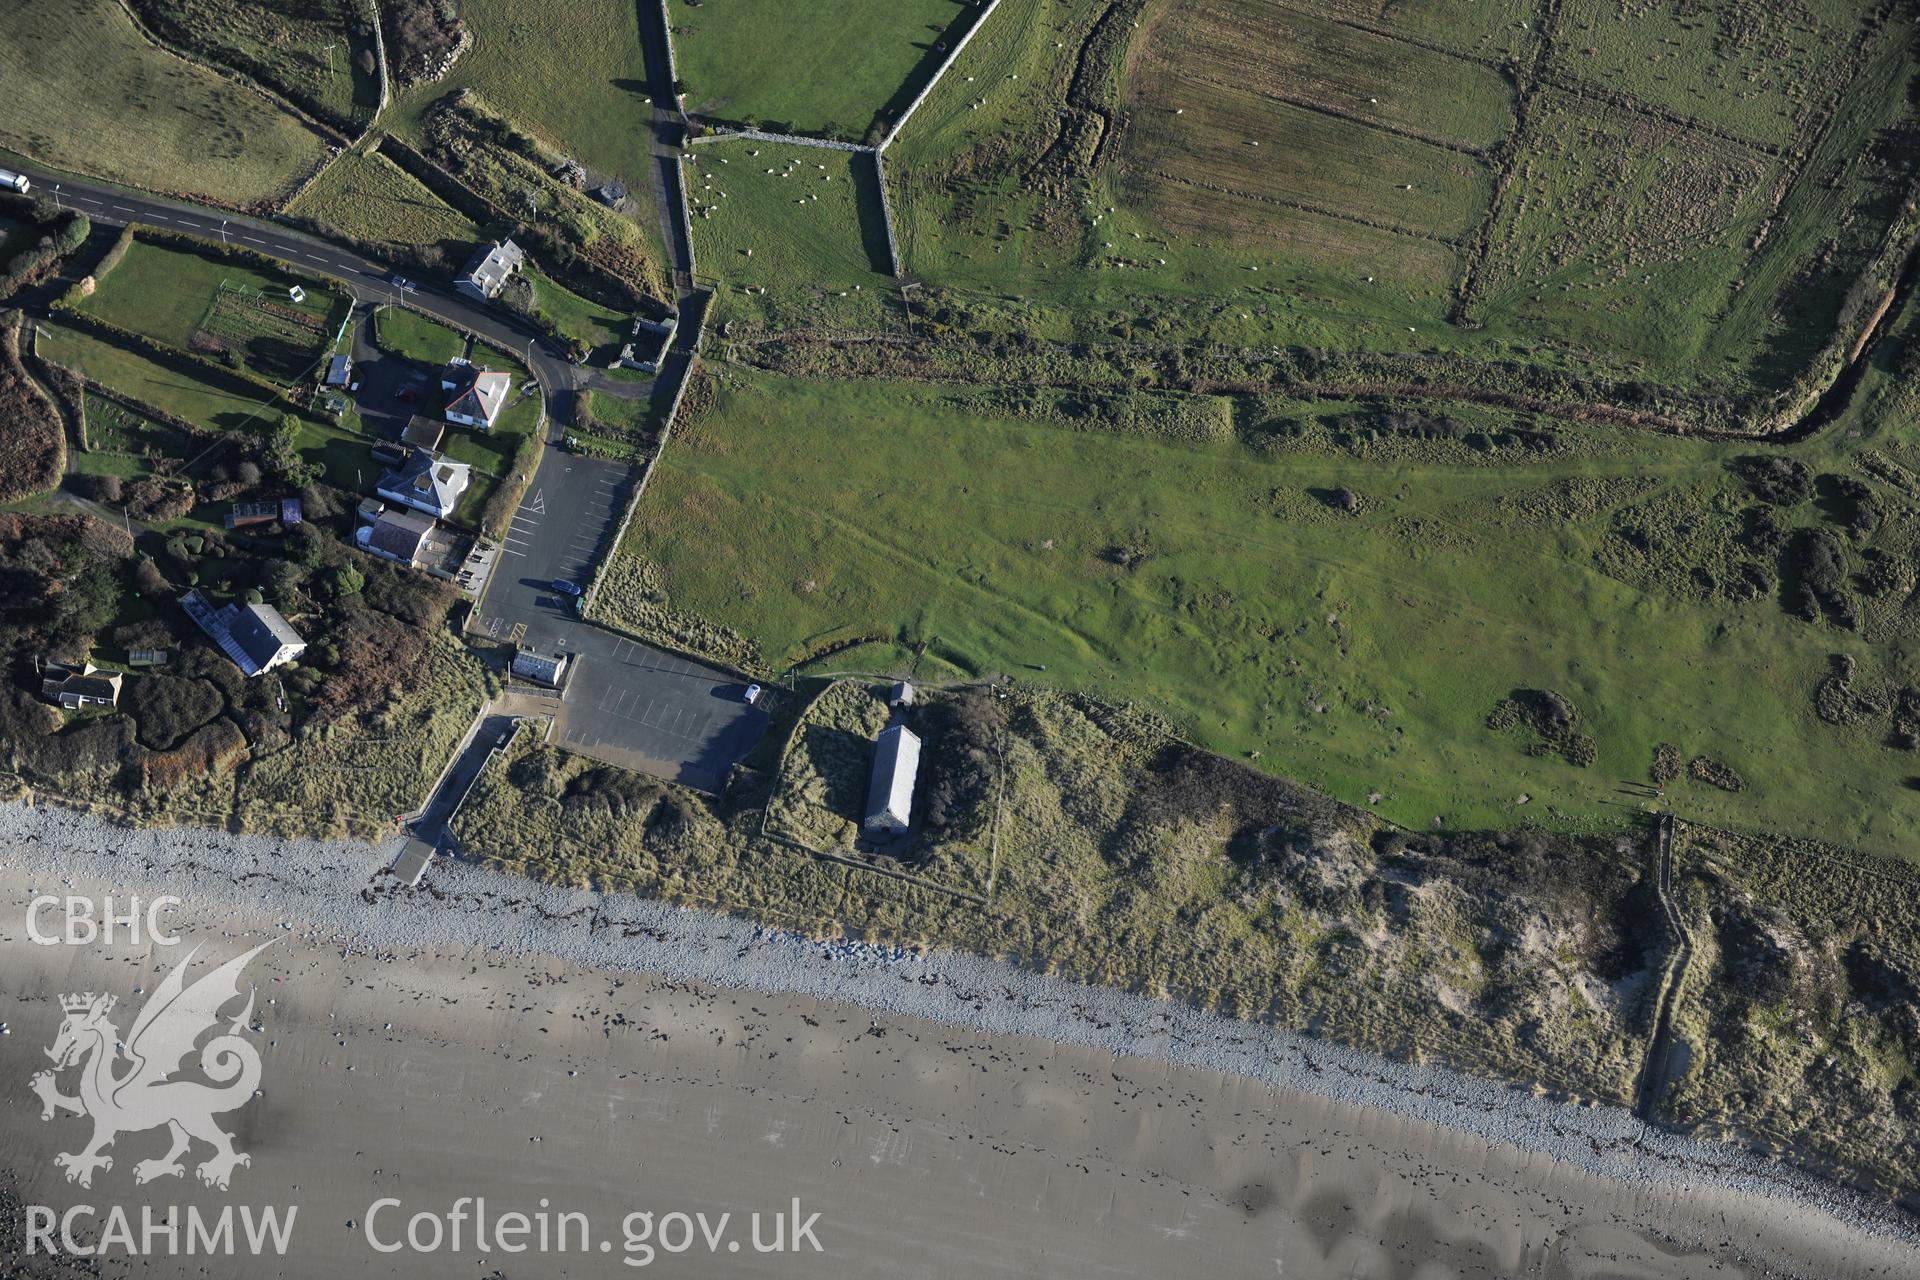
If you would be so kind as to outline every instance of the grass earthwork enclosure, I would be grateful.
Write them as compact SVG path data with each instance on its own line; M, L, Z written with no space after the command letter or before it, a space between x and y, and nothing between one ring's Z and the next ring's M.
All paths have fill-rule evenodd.
M0 144L54 166L129 184L240 205L267 203L284 196L325 155L320 137L291 114L245 86L152 45L136 32L124 8L110 0L13 0L0 47L0 83L5 85L6 109L0 113Z

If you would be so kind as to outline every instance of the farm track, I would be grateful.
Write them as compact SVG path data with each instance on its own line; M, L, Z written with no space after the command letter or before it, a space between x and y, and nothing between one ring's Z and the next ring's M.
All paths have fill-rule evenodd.
M1670 1084L1673 1051L1671 1021L1677 994L1686 979L1691 953L1691 940L1672 898L1673 814L1664 812L1658 820L1656 854L1656 891L1675 947L1669 958L1632 1109L1642 1120L1653 1123Z

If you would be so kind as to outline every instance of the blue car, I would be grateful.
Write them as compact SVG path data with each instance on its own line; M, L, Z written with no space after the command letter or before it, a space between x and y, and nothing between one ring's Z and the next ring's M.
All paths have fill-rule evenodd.
M550 585L552 590L562 595L577 599L582 597L584 593L581 587L570 581L564 580L553 580Z

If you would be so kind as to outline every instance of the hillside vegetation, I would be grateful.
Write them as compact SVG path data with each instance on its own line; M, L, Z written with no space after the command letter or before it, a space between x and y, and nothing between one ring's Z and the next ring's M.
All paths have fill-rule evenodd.
M125 8L111 0L18 0L9 6L6 41L0 41L0 82L6 86L6 111L0 114L0 144L55 166L144 188L205 199L228 206L267 206L284 196L325 157L322 139L298 119L248 87L153 46L135 30Z

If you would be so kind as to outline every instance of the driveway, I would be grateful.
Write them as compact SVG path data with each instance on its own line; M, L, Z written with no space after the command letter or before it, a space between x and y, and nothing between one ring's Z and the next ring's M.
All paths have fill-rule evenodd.
M422 412L437 417L440 395L435 378L437 371L401 357L385 354L373 342L374 310L370 307L357 315L352 334L353 381L360 388L353 396L365 430L384 440L397 441L413 414ZM401 400L397 394L403 387L412 387L416 397L410 402Z

